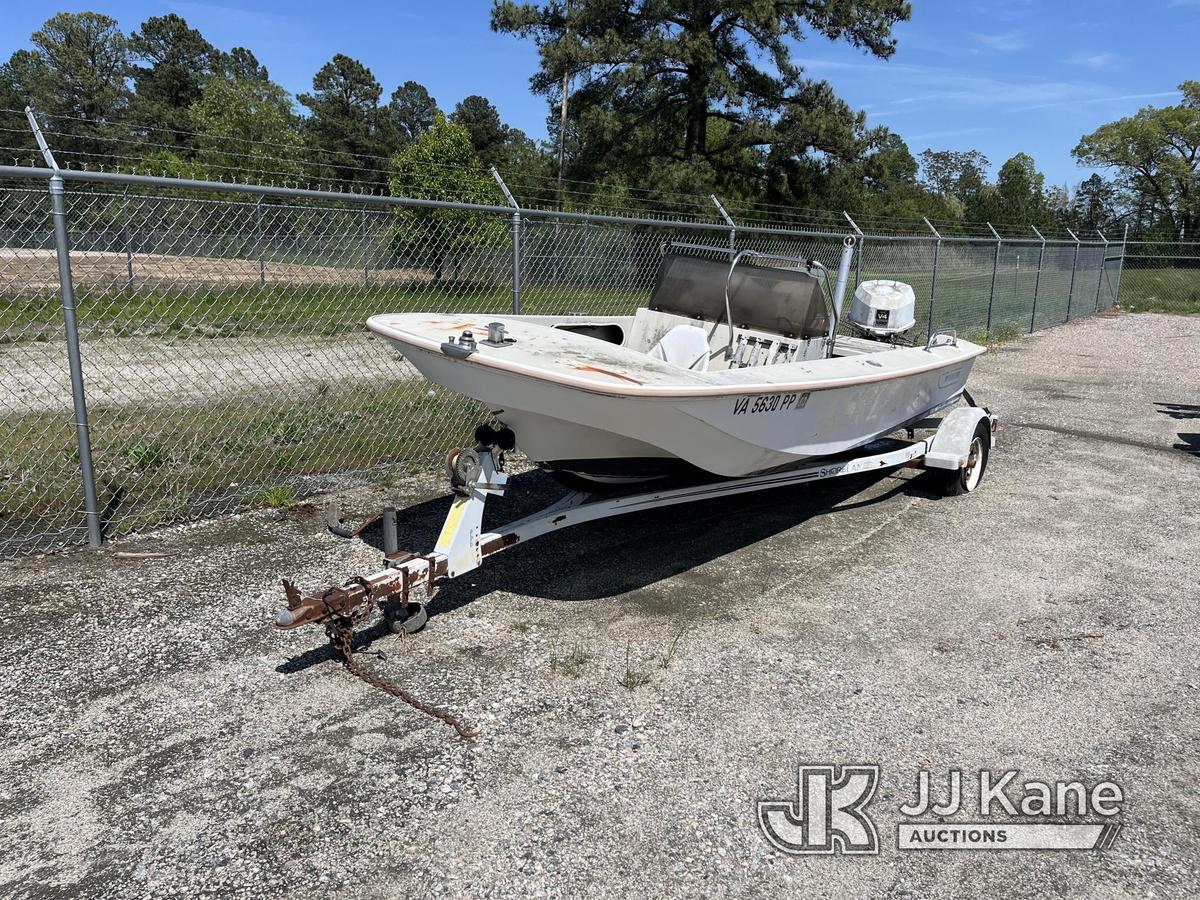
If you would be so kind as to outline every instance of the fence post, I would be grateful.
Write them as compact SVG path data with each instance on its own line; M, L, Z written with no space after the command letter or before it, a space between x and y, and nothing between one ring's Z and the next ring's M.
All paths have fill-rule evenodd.
M710 194L710 198L715 205L719 213L725 221L730 226L729 235L729 248L731 263L736 255L736 224L719 200L714 194Z
M844 209L843 214L858 236L858 250L856 262L855 288L861 283L862 277L862 262L865 249L865 235L848 213Z
M935 237L934 254L931 278L931 285L928 315L927 335L933 335L934 304L936 295L937 278L942 237L927 217L921 217Z
M1070 317L1073 294L1073 287L1075 282L1080 245L1079 238L1069 228L1065 229L1075 242L1075 249L1072 266L1066 313L1066 317L1064 323L1069 321Z
M1098 311L1101 292L1106 273L1106 266L1107 262L1109 241L1099 229L1095 229L1098 235L1104 243L1104 247L1102 255L1094 305L1094 312Z
M1118 269L1117 279L1113 294L1113 305L1119 304L1119 296L1126 254L1128 239L1127 241L1129 227L1127 221L1124 225L1121 247L1121 255L1119 261L1120 265Z
M265 266L264 239L262 221L262 198L260 195L256 202L256 255L258 256L259 270L259 277L260 287L265 287L266 277Z
M522 260L521 256L522 234L521 209L497 169L493 166L490 171L500 188L505 198L514 211L511 220L512 260L512 303L513 315L521 314L521 290Z
M123 240L126 258L126 289L132 288L134 280L133 258L130 235L128 200L128 188L126 187L123 192L122 210L123 214Z
M77 445L79 454L88 544L92 547L100 547L102 536L90 441L90 434L82 369L73 279L71 268L69 235L66 227L65 188L59 169L30 107L26 107L25 112L40 150L53 173L49 183L55 244L59 272L61 304L63 312Z
M986 222L987 226L996 239L996 246L994 254L993 270L990 289L985 334L990 338L992 319L994 298L1002 240L990 222Z
M1046 243L1046 240L1042 234L1036 227L1031 225L1032 229L1041 241L1038 262L1037 272L1035 278L1035 287L1032 306L1030 324L1030 334L1035 330L1036 311Z

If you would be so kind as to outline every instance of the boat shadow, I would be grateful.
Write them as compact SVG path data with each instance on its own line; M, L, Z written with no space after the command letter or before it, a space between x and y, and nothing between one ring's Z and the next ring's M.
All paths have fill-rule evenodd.
M575 526L508 549L489 559L478 570L442 584L430 614L459 608L495 591L565 601L602 599L646 587L755 544L819 516L832 515L884 502L898 495L938 498L923 477L904 477L885 471L644 511ZM542 472L534 471L513 477L506 497L489 500L483 521L487 530L540 510L564 493L564 489ZM447 496L405 509L399 528L400 548L431 547L435 542L450 503ZM381 548L382 534L377 527L363 533L363 540ZM884 481L884 490L869 490Z
M567 602L603 599L647 587L826 515L833 515L882 503L901 495L941 499L922 476L904 478L893 471L859 475L635 513L575 526L510 548L488 560L476 571L443 583L430 607L430 617L461 608L496 591ZM483 525L488 530L544 508L566 491L540 470L513 476L506 497L489 499ZM433 547L450 505L449 495L413 505L402 511L398 525L399 546L404 549ZM337 658L327 643L284 661L275 671L288 675ZM392 636L381 620L355 634L355 651L383 657L391 650L371 650L377 640ZM357 539L382 550L382 530L377 523L365 529Z

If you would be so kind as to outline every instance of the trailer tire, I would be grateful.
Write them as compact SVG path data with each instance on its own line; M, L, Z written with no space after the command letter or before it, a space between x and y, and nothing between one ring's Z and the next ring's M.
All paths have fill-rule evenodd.
M991 444L991 428L988 418L982 418L977 424L972 438L967 465L962 468L948 473L943 485L943 490L946 496L956 496L973 492L982 481L988 462Z

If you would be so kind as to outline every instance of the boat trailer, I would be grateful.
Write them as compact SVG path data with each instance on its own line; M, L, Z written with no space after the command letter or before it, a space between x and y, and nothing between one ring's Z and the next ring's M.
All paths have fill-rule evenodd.
M304 594L288 579L283 582L288 607L277 614L274 625L283 631L310 624L323 625L347 669L359 677L452 726L466 739L475 734L449 713L423 703L353 658L353 630L380 611L391 632L413 634L428 622L428 606L441 582L478 569L485 559L515 545L572 526L624 514L839 477L904 467L928 469L938 474L945 494L973 492L982 479L998 425L997 418L962 392L969 405L948 412L930 437L915 439L914 426L907 428L908 441L883 440L861 447L851 455L828 458L778 472L614 495L573 490L542 510L491 531L482 531L483 508L489 496L504 496L508 481L503 455L516 444L511 431L482 425L475 431L476 446L452 450L446 462L454 498L433 550L426 554L397 550L395 510L385 510L352 532L344 528L336 511L330 514L329 529L340 536L356 537L372 522L382 519L385 551L381 570L313 594Z

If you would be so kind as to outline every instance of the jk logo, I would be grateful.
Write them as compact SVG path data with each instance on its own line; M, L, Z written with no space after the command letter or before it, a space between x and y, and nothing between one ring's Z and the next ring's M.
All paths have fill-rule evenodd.
M878 782L880 769L878 765L799 765L797 772L797 797L793 800L762 800L757 803L759 825L769 843L780 851L790 854L851 854L876 855L880 851L876 826L864 810L871 800Z

